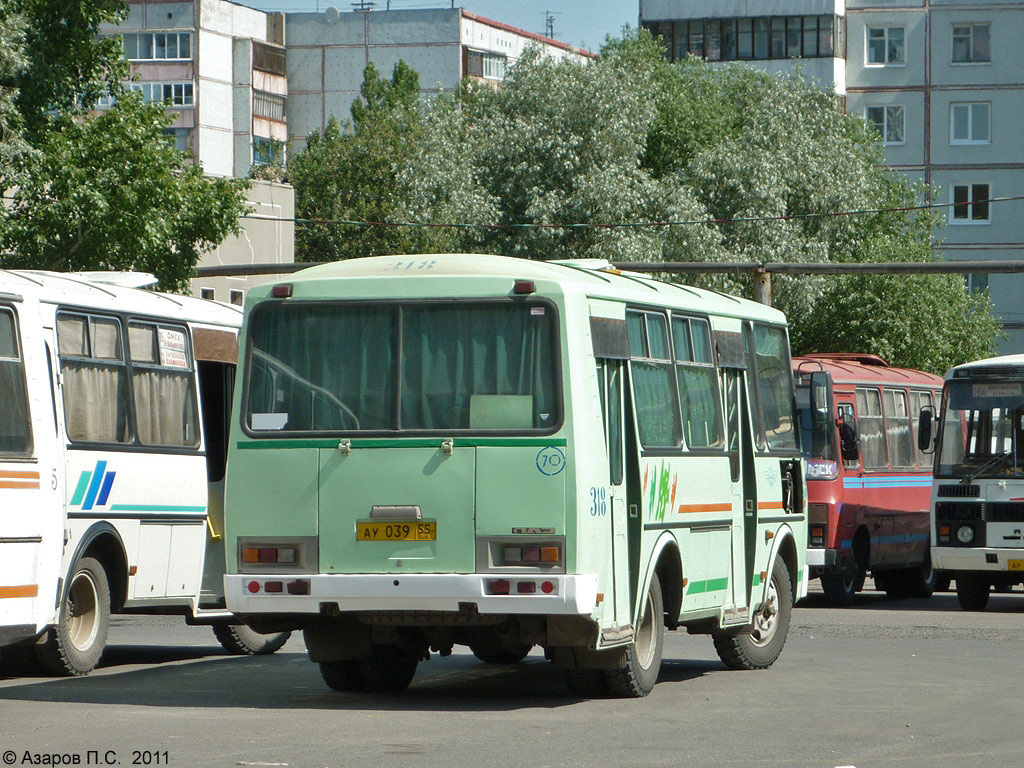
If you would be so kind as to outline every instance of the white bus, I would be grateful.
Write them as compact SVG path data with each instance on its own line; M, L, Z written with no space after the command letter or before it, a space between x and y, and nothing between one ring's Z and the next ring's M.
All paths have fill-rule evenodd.
M1024 581L1024 354L987 359L958 366L947 372L938 424L931 511L932 564L955 578L958 600L964 610L985 610L991 588L1007 589ZM930 448L933 444L930 411L923 409L920 448Z
M464 643L484 662L518 662L537 644L580 692L605 688L621 696L643 696L658 680L665 628L711 635L725 665L760 669L774 662L785 643L793 601L806 593L806 502L785 316L760 304L621 272L600 261L541 262L482 255L432 255L363 258L304 270L283 284L253 288L248 297L226 493L228 574L224 578L229 608L261 628L304 629L307 650L331 688L399 691L411 683L419 661Z
M98 664L106 642L110 613L181 613L191 622L212 624L222 645L237 653L272 652L287 636L264 637L236 624L224 608L222 577L224 571L222 490L240 311L227 305L133 288L155 282L151 276L113 273L68 274L0 270L0 646L5 660L21 668L28 662L52 674L86 674Z

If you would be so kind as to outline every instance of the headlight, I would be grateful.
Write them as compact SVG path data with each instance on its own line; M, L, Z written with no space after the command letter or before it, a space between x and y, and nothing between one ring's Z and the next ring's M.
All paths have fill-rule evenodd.
M972 542L975 536L973 527L969 525L961 525L957 530L956 534L959 542L963 544L968 544Z

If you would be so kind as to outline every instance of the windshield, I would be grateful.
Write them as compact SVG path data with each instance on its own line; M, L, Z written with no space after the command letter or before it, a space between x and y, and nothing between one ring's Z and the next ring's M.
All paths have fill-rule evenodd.
M404 304L267 304L252 314L247 365L248 381L244 410L247 428L256 433L281 432L360 432L484 430L513 431L552 431L560 422L556 370L555 311L547 303L518 302Z
M808 461L808 479L835 477L838 472L838 463L836 445L836 430L831 417L822 421L820 415L816 424L811 405L811 386L807 383L797 384L796 391L797 416L800 432L801 452ZM831 413L831 404L826 402L825 407L826 416ZM827 396L827 390L820 394Z
M974 478L979 477L1018 477L1024 474L1024 380L974 380L948 381L944 393L944 408L937 475Z

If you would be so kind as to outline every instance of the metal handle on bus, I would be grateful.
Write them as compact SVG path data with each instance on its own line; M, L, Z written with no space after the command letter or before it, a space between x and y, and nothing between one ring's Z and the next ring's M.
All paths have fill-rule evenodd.
M454 442L452 438L444 438L441 442L441 449L443 454L448 455L452 455L454 446Z
M339 440L338 449L342 455L347 456L351 454L352 447L350 439L347 438Z

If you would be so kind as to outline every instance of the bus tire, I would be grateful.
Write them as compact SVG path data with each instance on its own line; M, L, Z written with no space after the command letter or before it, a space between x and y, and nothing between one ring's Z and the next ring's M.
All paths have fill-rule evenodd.
M291 632L282 632L270 634L261 634L245 625L217 624L212 627L217 639L226 651L238 655L266 655L274 653L284 645L290 637Z
M532 645L518 642L508 643L503 643L500 637L493 635L488 635L480 637L468 645L471 651L481 662L495 664L514 664L523 660L532 651Z
M72 568L63 602L60 607L57 624L45 633L41 642L36 645L36 654L40 664L48 674L65 676L88 674L96 667L103 653L108 633L110 620L110 597L107 577L101 563L90 557L83 557Z
M933 592L949 592L953 579L949 572L945 571L936 571L935 583Z
M745 670L763 669L771 666L781 653L787 639L792 614L793 598L790 577L786 566L781 557L777 557L774 565L765 603L755 615L752 630L734 635L720 634L713 636L715 648L721 660L730 668Z
M384 693L397 693L406 689L414 677L419 660L413 653L396 645L374 644L370 656L359 661L359 669L366 689L371 692Z
M349 692L362 690L366 687L359 661L346 659L319 663L320 672L324 681L331 689L341 692Z
M624 668L613 670L609 670L606 674L608 689L613 696L636 698L646 696L653 688L657 681L661 666L664 640L664 613L662 593L658 575L654 572L646 596L640 622L634 640L626 649Z
M955 577L958 602L963 610L972 611L984 611L989 600L990 586L988 579L981 574L966 572L958 572Z
M858 578L857 567L844 569L822 574L821 583L826 600L831 605L837 607L847 607L853 602L857 589Z

